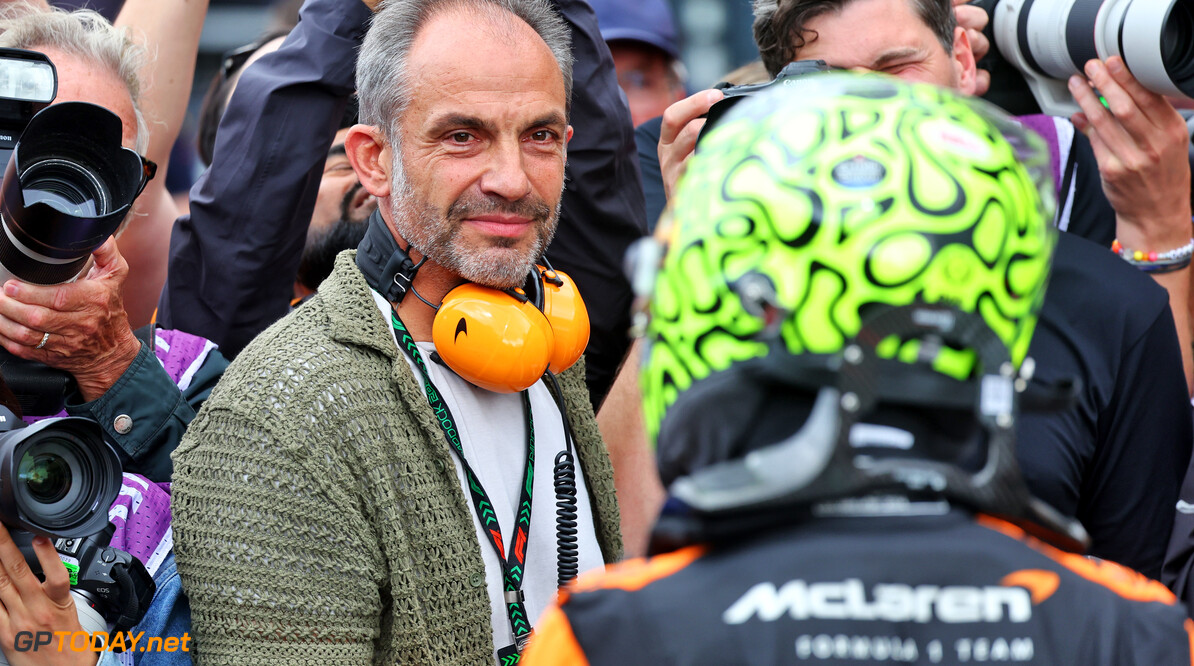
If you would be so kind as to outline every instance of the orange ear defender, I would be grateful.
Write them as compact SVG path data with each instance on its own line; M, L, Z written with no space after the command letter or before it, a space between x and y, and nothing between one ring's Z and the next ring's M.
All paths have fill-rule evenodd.
M589 337L589 321L586 308L572 279L565 274L538 266L535 274L528 282L529 296L523 289L501 290L470 283L455 288L445 296L433 321L432 338L441 359L461 377L479 387L501 393L519 392L534 384L548 369L557 374L573 365L584 351Z

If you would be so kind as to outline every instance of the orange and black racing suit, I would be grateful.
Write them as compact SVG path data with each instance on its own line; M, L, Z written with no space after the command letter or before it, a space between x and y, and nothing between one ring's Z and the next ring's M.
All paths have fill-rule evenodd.
M1058 550L1003 521L954 509L942 515L822 518L751 537L738 543L689 547L654 558L626 563L581 581L561 596L561 605L546 612L522 662L525 666L552 664L955 664L1020 663L1086 666L1144 664L1152 666L1190 664L1192 622L1167 588L1123 567Z

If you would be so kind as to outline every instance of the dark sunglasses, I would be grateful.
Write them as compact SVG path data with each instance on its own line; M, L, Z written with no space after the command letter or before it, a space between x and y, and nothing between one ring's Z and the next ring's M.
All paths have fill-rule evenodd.
M142 177L137 192L138 197L147 185L156 175L158 169L158 165L154 161L150 160L143 156L138 154L141 161L142 173Z
M222 55L219 75L221 79L226 80L232 75L244 66L245 62L264 44L260 41L258 41L227 51Z

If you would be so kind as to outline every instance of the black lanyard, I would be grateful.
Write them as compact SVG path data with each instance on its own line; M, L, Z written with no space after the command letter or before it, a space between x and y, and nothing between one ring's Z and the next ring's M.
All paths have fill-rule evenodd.
M522 585L530 530L534 468L534 426L528 391L523 391L521 395L526 420L527 446L527 457L518 510L515 533L511 539L508 556L503 545L504 540L492 504L478 479L467 462L459 437L459 430L447 404L432 383L421 354L413 339L396 313L391 311L391 321L400 347L409 356L422 375L427 399L448 442L462 464L476 512L502 567L504 587L504 597L515 643L499 651L500 663L504 666L517 663L518 657L532 630L523 603Z

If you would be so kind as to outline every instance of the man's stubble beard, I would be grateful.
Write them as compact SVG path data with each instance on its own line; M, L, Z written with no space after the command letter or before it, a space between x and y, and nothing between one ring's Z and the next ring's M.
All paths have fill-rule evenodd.
M419 198L406 178L400 153L396 150L394 155L389 203L393 223L399 234L411 246L448 271L470 282L501 289L521 287L534 266L554 237L562 203L562 196L558 199L554 210L538 197L511 202L499 197L462 195L442 214L432 204ZM493 238L485 249L462 247L460 237L464 220L474 216L494 212L518 215L533 220L535 234L532 243L524 249L515 248L522 238Z

